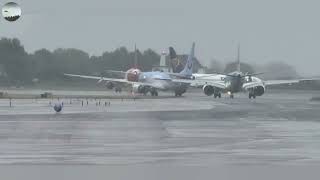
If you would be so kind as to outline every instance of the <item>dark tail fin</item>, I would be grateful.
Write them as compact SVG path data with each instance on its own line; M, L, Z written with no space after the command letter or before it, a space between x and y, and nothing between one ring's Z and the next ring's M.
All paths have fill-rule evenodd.
M174 59L177 58L177 55L173 47L169 47L169 53L170 59Z
M172 72L176 73L177 72L177 68L179 65L179 60L176 58L178 58L176 52L173 47L169 47L169 52L170 64L172 71Z

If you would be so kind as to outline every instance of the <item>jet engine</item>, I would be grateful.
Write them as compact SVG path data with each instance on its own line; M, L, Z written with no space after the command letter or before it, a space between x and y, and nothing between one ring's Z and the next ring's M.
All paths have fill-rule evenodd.
M213 95L215 91L213 86L209 85L204 85L203 87L203 91L205 95L210 96L212 96Z
M260 85L255 87L254 86L253 91L254 95L258 96L262 96L265 92L265 87L262 85Z

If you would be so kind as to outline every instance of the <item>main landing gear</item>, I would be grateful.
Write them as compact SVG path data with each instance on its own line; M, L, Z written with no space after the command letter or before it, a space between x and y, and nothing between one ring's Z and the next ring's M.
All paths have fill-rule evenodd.
M221 98L221 93L220 92L218 93L214 93L214 98Z
M187 90L183 87L179 87L181 88L176 88L174 92L175 93L175 97L181 97L186 91Z
M150 90L151 96L158 96L158 93L156 89L154 88L153 88Z
M122 92L122 88L120 87L115 87L115 92L117 93L121 93Z
M254 100L256 97L257 96L253 93L249 93L249 99L253 98Z
M234 96L233 92L229 91L227 93L232 100L234 97Z

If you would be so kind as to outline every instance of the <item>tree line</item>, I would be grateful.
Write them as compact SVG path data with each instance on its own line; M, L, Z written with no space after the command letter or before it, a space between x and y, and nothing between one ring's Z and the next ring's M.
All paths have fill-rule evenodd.
M26 52L23 46L19 40L15 38L11 39L7 38L2 38L0 41L0 86L17 86L32 85L36 82L60 82L65 81L64 73L68 73L92 75L100 76L107 70L118 70L125 71L135 66L134 61L135 56L137 56L138 62L138 68L144 71L151 71L153 67L159 65L160 55L151 49L148 49L142 52L137 49L137 52L131 51L124 47L121 47L113 51L107 51L99 56L91 56L82 50L70 48L66 49L59 48L52 51L45 49L41 49L31 53ZM260 76L264 79L291 79L299 77L299 75L294 67L282 62L273 62L263 65L252 65L245 63L240 64L243 72L253 73L258 72L263 72L266 73ZM228 73L234 71L236 68L236 62L225 63L213 59L208 67L203 67L195 57L195 73L199 67L206 70L206 73L214 73L219 72ZM183 67L188 55L180 55Z
M27 53L18 39L14 39L2 38L0 41L0 83L8 85L24 85L32 83L33 80L42 81L58 81L62 80L63 73L87 74L98 75L108 69L125 71L134 66L134 62L135 52L130 52L124 46L110 52L106 51L100 56L91 56L87 53L81 50L71 48L65 49L60 48L53 51L50 51L46 49L42 49L38 50L33 53ZM138 67L143 71L147 71L151 70L153 66L159 64L160 59L160 55L150 49L141 52L137 49Z

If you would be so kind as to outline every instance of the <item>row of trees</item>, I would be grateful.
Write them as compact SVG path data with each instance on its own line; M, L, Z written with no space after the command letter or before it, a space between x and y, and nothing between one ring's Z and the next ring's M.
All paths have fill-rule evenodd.
M1 83L5 83L13 85L30 84L34 79L38 79L41 81L58 81L63 79L62 76L63 73L93 74L99 74L107 69L120 70L126 70L134 66L133 60L136 52L130 52L124 47L119 48L111 52L105 52L100 56L89 56L89 54L83 51L76 49L57 49L52 52L46 49L41 49L29 54L25 50L18 39L12 39L2 38L0 41L0 75ZM146 71L151 70L154 65L159 64L160 57L157 53L150 49L141 52L137 50L138 66L141 70Z
M44 49L37 50L33 53L27 53L18 39L14 39L2 38L0 41L0 85L22 85L31 84L35 79L41 82L50 82L54 83L64 81L63 73L88 74L95 75L99 75L103 72L108 69L125 71L134 66L134 62L135 52L130 52L124 47L122 47L110 52L105 52L100 56L91 56L86 52L76 49L58 49L51 51ZM263 65L252 65L245 63L241 63L241 71L250 73L261 72L266 73L260 76L265 79L290 79L299 77L297 71L290 65L280 62L273 62ZM138 66L142 71L148 71L152 70L152 67L159 65L160 57L161 56L154 51L150 49L141 52L137 50ZM205 68L208 74L209 73L221 72L228 73L236 70L236 63L233 62L225 64L217 60L212 60L208 68ZM182 60L181 66L183 66L187 58L186 54L178 57ZM195 57L195 70L202 66Z

